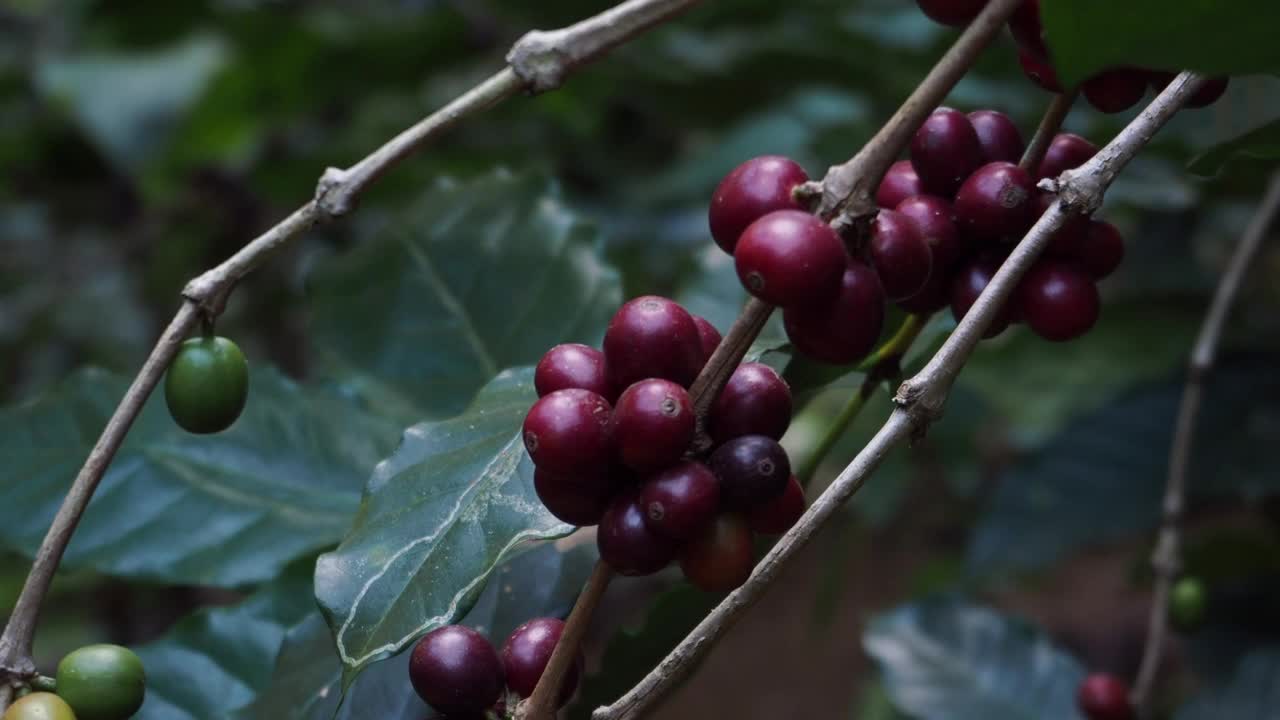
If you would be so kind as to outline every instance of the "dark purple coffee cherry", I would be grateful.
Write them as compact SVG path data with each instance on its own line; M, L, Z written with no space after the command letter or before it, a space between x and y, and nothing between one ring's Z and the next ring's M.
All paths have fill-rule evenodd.
M878 188L875 199L878 206L886 208L893 208L909 197L925 194L924 187L909 159L893 163L882 180Z
M534 381L539 398L560 389L585 389L609 399L615 396L609 382L603 352L582 344L570 343L553 346L543 357L536 367Z
M1009 19L1009 25L1011 32L1020 51L1028 53L1033 57L1046 62L1049 56L1040 17L1039 0L1025 0Z
M722 339L720 332L707 320L703 317L694 315L693 318L698 329L704 359L703 364L708 361L720 343Z
M933 272L953 267L965 254L965 247L956 224L954 210L950 202L939 197L928 195L919 195L905 199L895 208L897 212L914 222L917 228L930 247Z
M1073 264L1049 258L1038 261L1028 272L1019 285L1017 299L1021 317L1032 330L1043 338L1053 341L1068 341L1081 336L1093 327L1100 315L1100 298L1096 285L1090 276Z
M788 158L780 156L762 156L744 162L728 174L721 182L713 194L709 211L709 222L711 233L716 243L727 253L734 254L739 237L746 228L760 218L774 211L786 209L799 210L803 209L793 196L793 189L809 179L803 168Z
M952 281L956 268L947 268L942 270L936 269L932 272L924 288L914 296L898 302L897 305L906 312L918 314L931 314L946 307L950 304Z
M553 392L539 399L527 413L523 427L524 444L535 465L553 474L564 476L588 476L600 474L607 470L613 450L610 423L612 410L607 400L595 393L579 389L565 389Z
M857 262L851 262L845 270L840 291L833 301L821 305L784 308L784 326L788 338L797 350L813 359L830 364L850 364L860 359L872 350L882 330L884 313L884 293L876 273L870 268Z
M736 589L748 579L754 567L753 535L744 518L737 513L724 513L715 518L700 534L691 540L681 549L679 560L682 571L691 584L705 592L724 593Z
M1083 82L1081 88L1083 95L1094 108L1105 113L1120 113L1131 108L1139 102L1146 93L1148 76L1145 71L1135 68L1118 68L1100 73Z
M980 110L969 113L968 117L977 135L986 163L1000 161L1018 163L1025 150L1025 144L1021 134L1016 125L1007 115L993 110Z
M987 4L987 0L916 0L924 14L934 21L944 25L959 27L965 26L975 18Z
M747 521L752 531L766 535L780 535L791 529L803 514L806 508L804 491L796 476L792 475L783 492L774 498L749 510L747 514Z
M914 221L893 210L881 209L872 224L872 234L868 249L869 258L879 278L886 297L892 301L904 299L913 295L923 288L929 276L932 265L931 250Z
M770 501L784 490L791 473L789 459L784 449L774 439L761 435L747 435L729 440L712 453L708 464L719 480L721 497L727 506L746 509Z
M656 296L642 296L625 303L613 317L606 331L603 343L606 365L612 386L620 391L643 378L660 378L670 380L686 387L692 383L704 364L704 351L696 322L684 308L670 299Z
M955 210L960 230L969 237L987 240L1021 237L1033 223L1035 186L1029 175L1015 164L1004 162L986 164L972 174L960 189L955 199Z
M984 163L982 147L973 125L965 114L949 108L939 108L930 115L914 135L910 148L911 163L923 184L929 193L947 197L952 196L969 175Z
M641 502L645 512L645 520L649 529L656 534L677 541L689 539L699 533L714 517L719 506L719 481L707 466L695 461L684 461L647 478L641 489Z
M665 467L677 461L689 447L695 432L696 417L690 397L683 387L670 381L655 378L637 382L625 390L619 398L613 416L613 436L621 459L628 467L641 472L651 471Z
M1184 107L1189 108L1202 108L1213 104L1225 94L1229 84L1229 78L1225 76L1210 77L1202 87L1193 94ZM1161 71L1148 71L1148 81L1157 94L1162 92L1171 81L1177 77L1177 73Z
M789 386L774 369L761 363L747 362L737 367L712 406L709 415L710 435L717 444L743 435L760 434L780 440L790 423L793 406L792 396Z
M671 541L651 531L645 520L645 510L641 501L639 488L631 488L623 491L616 496L600 521L597 533L597 543L601 558L618 574L626 576L637 576L653 574L664 568L675 556L676 545Z
M1125 247L1123 237L1115 226L1104 221L1090 221L1082 240L1070 256L1093 278L1097 280L1107 277L1122 263L1125 253Z
M787 307L828 301L837 292L846 259L843 243L833 229L817 217L801 211L785 210L769 214L754 223L743 232L735 251L735 264L740 281L750 293L770 304Z
M961 266L953 282L951 301L952 314L958 323L962 319L994 276L1001 263L1000 259L993 257L981 257ZM988 339L996 337L1010 325L1013 317L1007 304L990 323L983 337Z
M1092 159L1099 149L1081 136L1069 133L1062 133L1055 136L1050 145L1036 175L1036 179L1055 178L1067 170L1079 167Z
M523 698L531 697L564 631L565 623L557 618L536 618L526 622L515 629L507 639L501 654L508 689ZM573 664L563 678L563 684L558 698L558 706L564 706L576 690L585 660L580 650Z
M1134 720L1136 715L1129 699L1129 688L1125 682L1109 674L1096 673L1084 678L1077 691L1077 700L1080 710L1088 720Z
M1052 64L1046 59L1042 59L1023 49L1018 52L1019 63L1025 75L1037 86L1049 92L1056 93L1062 93L1063 89Z
M497 653L487 639L472 629L457 624L438 628L423 636L415 646L409 660L410 681L418 695L435 710L446 715L483 712L499 700L505 684L503 665Z
M534 488L541 502L552 515L564 522L581 527L597 524L615 493L617 484L611 474L586 477L565 477L552 474L538 467L534 475Z

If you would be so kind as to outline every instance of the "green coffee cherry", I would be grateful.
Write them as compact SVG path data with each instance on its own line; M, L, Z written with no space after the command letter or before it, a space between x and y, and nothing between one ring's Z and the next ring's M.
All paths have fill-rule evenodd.
M78 720L126 720L134 715L142 705L145 693L145 675L142 663L138 656L128 649L117 645L99 644L80 648L64 657L57 667L56 684L58 695L70 706Z
M167 372L165 384L165 398L171 415L177 424L189 432L203 434L221 432L235 422L246 404L249 383L248 366L244 355L235 343L224 337L208 336L189 339L183 343Z
M14 702L4 714L2 720L77 720L70 706L57 695L45 692L36 692L27 695Z
M1202 624L1206 613L1208 601L1206 589L1200 579L1195 577L1183 577L1176 582L1171 591L1169 602L1169 619L1174 628L1182 632L1190 632L1199 628Z

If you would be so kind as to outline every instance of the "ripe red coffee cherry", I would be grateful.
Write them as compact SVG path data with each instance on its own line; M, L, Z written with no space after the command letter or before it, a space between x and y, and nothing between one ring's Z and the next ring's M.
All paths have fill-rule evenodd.
M954 210L950 202L939 197L928 195L918 195L904 200L895 208L897 212L914 222L917 228L930 247L933 272L953 267L966 252L955 221Z
M641 502L645 512L645 521L652 532L673 540L685 540L699 533L714 517L719 505L719 481L709 468L697 461L685 461L649 477L641 488Z
M748 525L754 532L767 535L779 535L788 531L802 516L806 508L804 491L796 476L792 475L782 493L770 500L749 510L747 514Z
M681 549L679 561L682 571L691 584L704 591L718 593L728 592L742 585L749 577L754 566L753 540L752 533L745 520L737 513L724 513L715 518L704 530Z
M1034 219L1034 183L1028 174L1015 164L1004 162L986 164L977 170L964 183L957 194L954 206L960 230L969 237L990 240L1019 237L1030 227Z
M925 286L920 292L913 296L897 303L898 307L908 312L920 314L932 313L947 307L950 303L951 289L955 268L947 268L940 271L935 268Z
M1009 19L1009 27L1020 51L1025 52L1038 59L1043 60L1048 60L1048 50L1043 35L1043 27L1040 19L1039 0L1025 0Z
M774 439L760 435L748 435L730 440L714 451L709 460L709 465L720 483L720 496L727 506L746 509L770 501L784 490L791 473L789 459L784 449Z
M667 379L687 387L694 380L704 364L702 341L695 320L683 307L671 300L656 296L642 296L625 303L612 318L604 337L603 346L609 378L613 387L621 390L642 379L651 378Z
M909 159L893 163L882 180L878 188L875 199L878 206L886 208L893 208L909 197L925 194L924 187Z
M808 181L808 176L798 164L788 158L780 156L762 156L744 162L728 174L721 182L713 194L709 210L710 231L716 243L728 253L733 254L740 235L751 224L768 213L784 209L803 210L791 193L796 186Z
M740 237L734 256L738 276L747 291L770 304L787 307L828 301L836 293L846 261L846 255L842 241L832 228L816 217L802 211L784 210L769 214L749 226Z
M1075 265L1050 258L1037 262L1023 279L1017 291L1017 301L1021 316L1028 326L1041 337L1053 341L1066 341L1079 337L1093 327L1100 315L1100 299L1094 280Z
M577 526L590 526L598 523L614 494L617 485L608 474L587 478L563 477L552 474L540 468L535 468L534 487L540 500L549 512L561 521Z
M1024 73L1032 83L1045 90L1054 93L1061 93L1063 89L1052 64L1046 59L1040 58L1025 50L1019 50L1018 57L1019 63Z
M957 322L962 319L994 276L1001 263L999 259L990 257L976 259L962 266L955 277L952 288L951 301L952 313ZM1013 318L1007 303L991 322L983 337L988 339L996 337L1010 325Z
M1123 261L1125 250L1123 237L1115 226L1104 221L1090 221L1086 232L1072 254L1072 258L1095 280L1104 278L1111 274Z
M872 350L882 330L884 311L884 294L876 274L872 269L854 261L846 268L839 293L832 302L820 306L785 308L784 313L784 325L788 339L802 353L818 361L833 364L848 364L860 359Z
M536 618L526 622L515 629L505 642L501 655L504 668L507 688L523 698L530 697L537 685L563 632L565 623L557 618ZM584 661L580 650L569 671L565 674L557 706L563 706L572 696L577 687Z
M992 110L980 110L967 114L977 135L986 162L1002 161L1018 163L1025 150L1025 145L1022 136L1015 123L1005 114Z
M649 529L645 520L645 512L641 502L639 489L634 488L623 491L616 496L600 521L597 533L597 545L601 557L616 572L625 576L637 576L653 574L664 568L674 557L676 547L674 543Z
M879 278L885 294L889 300L899 300L912 296L923 288L929 276L932 265L932 255L929 245L919 231L917 224L905 216L892 210L881 209L872 224L872 234L868 249L869 258Z
M790 388L774 369L761 363L742 363L734 372L713 404L709 414L710 435L717 444L735 437L753 434L763 435L780 440L790 423L793 406Z
M695 315L693 318L698 329L700 341L704 358L703 364L708 361L720 343L722 339L720 332L707 320L700 316Z
M586 345L571 343L554 346L540 360L535 370L534 382L537 394L541 397L557 390L574 388L588 390L608 399L614 395L608 380L604 353Z
M950 26L959 27L966 25L974 19L986 5L987 0L916 0L919 6L926 16L938 23Z
M923 184L930 193L945 196L952 196L968 176L983 163L983 152L976 132L968 117L959 111L947 108L939 108L930 115L914 135L910 148L911 163Z
M633 384L622 393L613 414L613 436L621 458L628 467L641 472L659 469L675 462L683 455L692 441L695 430L696 417L691 400L685 388L668 380L648 379Z
M1096 673L1085 678L1080 685L1077 694L1077 699L1080 709L1089 720L1133 720L1135 713L1128 696L1129 688L1123 681L1109 674Z
M438 628L427 634L415 645L409 660L409 674L412 685L419 696L434 709L446 715L483 712L497 702L504 689L504 670L499 656L487 639L472 629L457 624Z
M609 403L598 394L582 389L566 389L553 392L539 399L527 413L523 427L524 444L535 465L551 473L564 476L588 476L597 475L607 470L613 449L610 429L611 409Z
M1067 170L1077 168L1089 161L1098 151L1097 147L1081 136L1069 133L1062 133L1055 136L1050 145L1036 175L1037 180L1051 177L1056 178Z
M1095 109L1105 113L1118 113L1129 109L1138 103L1145 94L1147 87L1147 72L1134 68L1118 68L1095 75L1082 83L1081 89L1084 96Z

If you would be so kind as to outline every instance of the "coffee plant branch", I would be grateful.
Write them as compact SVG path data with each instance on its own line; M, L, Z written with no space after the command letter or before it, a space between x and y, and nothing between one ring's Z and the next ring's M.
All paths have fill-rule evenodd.
M1173 81L1147 108L1091 160L1076 170L1064 172L1057 181L1047 180L1042 184L1060 195L1019 243L944 344L920 372L902 384L895 398L896 408L878 432L761 561L745 584L728 595L688 636L637 685L611 705L595 709L592 720L631 720L644 716L687 676L718 640L779 576L781 570L860 487L895 446L923 433L939 415L952 383L988 327L1021 279L1048 244L1053 234L1073 215L1093 213L1117 173L1186 102L1202 83L1204 79L1186 72Z
M1181 569L1180 554L1180 524L1183 513L1195 426L1201 402L1204 380L1214 365L1220 338L1229 311L1242 285L1245 276L1280 208L1280 171L1272 176L1260 205L1236 248L1218 285L1190 357L1186 382L1177 417L1174 439L1171 446L1167 481L1162 503L1162 520L1157 543L1151 558L1155 579L1146 640L1139 670L1132 694L1132 702L1146 717L1151 709L1148 704L1162 656L1162 649L1168 628L1168 611L1171 589Z
M1022 0L992 0L965 30L888 122L850 162L829 171L828 178L838 170L844 169L837 175L852 186L875 189L892 162L907 146L915 130L959 81L1001 29ZM773 306L757 298L751 297L690 388L698 423L693 450L704 450L711 444L704 427L707 412L773 313ZM574 626L589 622L612 574L600 569L604 561L599 561L592 577L603 574L603 586L596 592L584 592L575 604L561 640L557 644L533 695L519 706L516 716L522 720L546 720L554 715L554 703L585 630ZM867 195L868 205L857 205L858 216L822 214L820 205L815 211L846 236L857 235L866 230L875 212L874 204ZM808 183L795 189L798 198L812 205L827 196L821 183ZM855 159L868 158L855 164Z
M0 640L0 712L7 706L12 694L11 683L29 680L35 673L31 650L40 608L64 552L100 480L148 398L164 374L183 340L202 322L209 322L221 311L235 283L261 264L270 254L310 228L352 212L360 194L378 178L421 147L468 118L522 91L535 94L558 88L572 72L632 38L697 4L700 0L628 0L597 15L556 31L531 31L515 43L507 57L507 66L394 138L348 169L329 168L321 177L314 198L247 245L222 264L192 280L183 290L184 300L117 407L75 479L44 538Z

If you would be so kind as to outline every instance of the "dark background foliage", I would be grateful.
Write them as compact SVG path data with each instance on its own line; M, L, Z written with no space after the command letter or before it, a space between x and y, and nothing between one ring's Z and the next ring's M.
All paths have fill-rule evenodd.
M708 243L704 206L717 180L745 157L788 153L816 176L856 152L954 38L905 0L711 2L575 77L559 92L505 103L394 170L347 220L304 236L242 283L217 327L240 342L256 368L248 414L226 436L193 440L150 406L99 492L70 550L37 639L42 668L87 640L141 644L153 684L141 718L419 717L424 711L404 681L403 656L367 665L338 709L343 670L311 589L317 553L371 552L407 529L390 508L509 455L499 436L448 435L452 416L501 396L514 409L528 397L527 378L490 379L562 340L594 340L622 297L669 293L726 329L743 297L727 260ZM659 715L663 717L1073 717L1069 681L1087 669L1134 671L1151 580L1146 564L1184 360L1218 272L1248 219L1269 168L1210 149L1253 129L1247 155L1275 156L1280 82L1270 74L1237 78L1219 105L1177 117L1116 184L1102 213L1126 233L1129 259L1105 285L1102 322L1085 339L1057 347L1017 329L980 348L927 441L898 453ZM360 2L0 0L0 385L4 502L0 509L0 604L11 603L62 492L189 280L308 198L323 167L345 165L489 73L524 29L565 24L609 4L583 0L375 0ZM1186 561L1212 585L1210 626L1174 644L1166 703L1201 694L1181 717L1247 717L1221 711L1280 683L1277 472L1280 402L1275 376L1280 247L1270 242L1257 261L1224 340L1224 364L1209 387L1194 477ZM663 575L615 585L589 637L590 678L574 716L628 688L713 602ZM515 558L465 597L466 621L498 635L530 615L565 612L593 559L593 543L572 537ZM1002 37L947 101L959 108L1007 111L1029 136L1048 97L1020 76L1012 43ZM530 500L527 467L513 463L484 493L424 499L461 556L507 557L459 531L450 512L465 505L512 538L525 528L499 511ZM860 377L818 387L784 442L796 457L808 453ZM889 401L879 394L818 476L825 484L882 421ZM1066 126L1102 144L1129 119L1079 108ZM479 576L466 564L430 581L458 589ZM326 613L350 589L315 583ZM413 464L420 452L449 454L442 470ZM1113 44L1074 26L1078 43ZM936 319L925 337L941 338L951 318ZM1028 652L1053 659L1028 671Z

